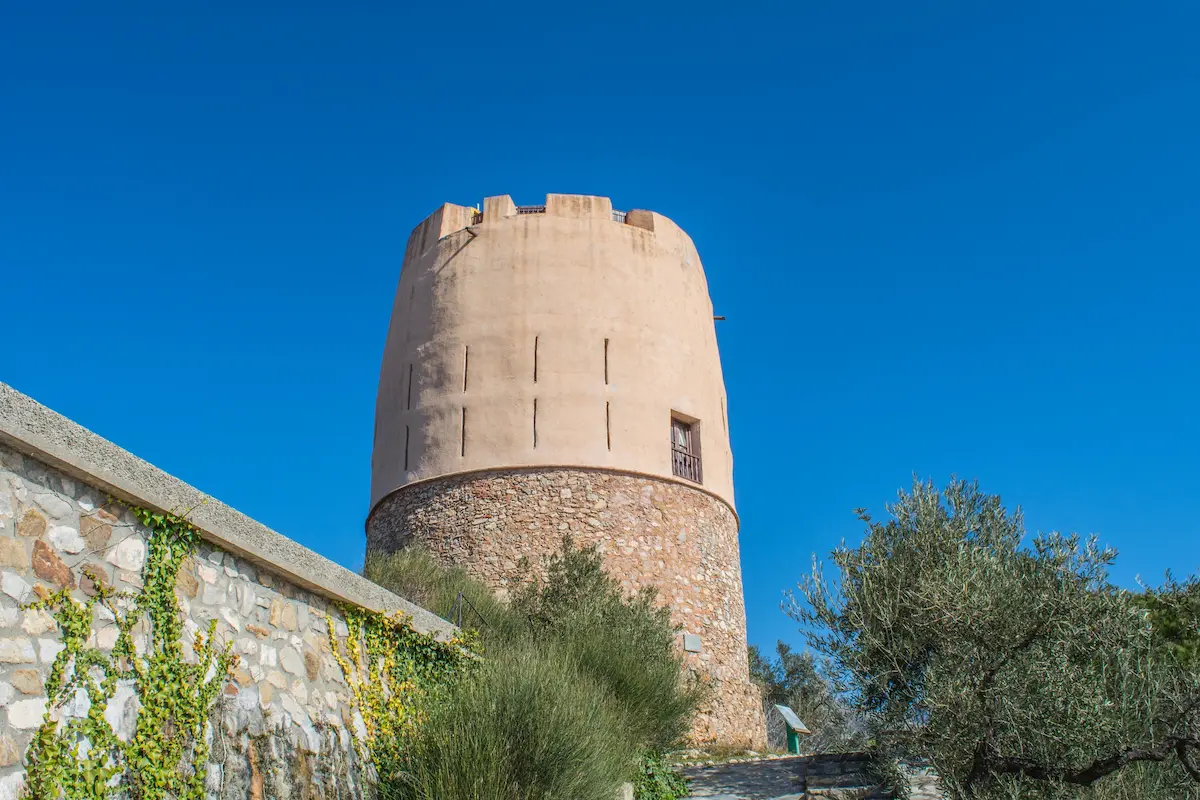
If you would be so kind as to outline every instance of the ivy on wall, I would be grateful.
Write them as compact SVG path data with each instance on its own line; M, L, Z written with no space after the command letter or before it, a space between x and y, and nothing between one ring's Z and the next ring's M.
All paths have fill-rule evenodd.
M39 586L39 599L22 607L51 614L61 631L62 645L45 682L48 699L45 715L26 753L26 794L34 800L200 800L204 799L209 748L204 729L221 688L238 661L230 646L215 643L216 620L194 635L189 654L184 642L184 620L175 592L180 567L200 542L199 531L181 516L129 507L147 533L147 554L139 592L116 591L88 566L82 570L92 583L92 596L81 602L67 589L52 593ZM405 744L421 718L422 704L474 662L469 638L462 636L443 642L414 630L407 615L379 613L342 605L347 635L340 641L335 621L327 616L330 647L348 685L362 724L352 730L360 760L372 766L378 781L390 780L400 772ZM125 742L105 717L121 686L129 687L140 704L133 733ZM96 644L94 636L98 616L117 628L115 643L107 653Z
M130 507L137 521L149 531L142 589L136 593L115 591L86 566L83 570L95 586L94 595L85 601L75 600L66 588L24 606L48 612L60 626L63 646L46 679L47 710L27 752L26 792L36 800L101 800L127 795L138 800L203 800L208 754L204 728L215 700L236 661L229 644L219 648L214 641L216 621L194 636L191 659L185 659L183 617L174 591L180 567L199 542L199 532L182 517ZM123 742L104 716L121 683L132 686L141 705L130 740ZM104 610L117 627L116 642L109 653L89 643L99 608ZM85 696L89 704L85 716L62 714L66 706L79 705Z
M470 649L474 642L467 634L461 634L445 642L414 630L409 617L399 612L388 614L341 606L348 634L343 647L337 636L334 619L326 616L331 650L351 691L354 709L361 716L362 727L353 729L355 745L362 763L372 765L377 783L387 785L402 772L404 746L421 720L423 707L439 689L456 677L468 671L475 660Z

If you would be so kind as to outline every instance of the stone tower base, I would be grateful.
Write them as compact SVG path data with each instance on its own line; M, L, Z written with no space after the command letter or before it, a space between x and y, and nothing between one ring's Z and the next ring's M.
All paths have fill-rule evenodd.
M469 473L412 484L389 495L373 510L367 526L369 552L391 552L417 541L446 563L462 566L503 595L519 572L518 561L525 556L535 569L544 564L569 532L579 545L596 544L604 555L607 569L630 593L645 587L657 587L661 603L669 607L674 621L684 632L700 636L700 651L684 653L687 666L710 678L714 691L693 724L692 743L762 748L765 744L765 728L759 694L749 681L747 649L736 518L725 503L704 492L670 480L584 468L529 468Z

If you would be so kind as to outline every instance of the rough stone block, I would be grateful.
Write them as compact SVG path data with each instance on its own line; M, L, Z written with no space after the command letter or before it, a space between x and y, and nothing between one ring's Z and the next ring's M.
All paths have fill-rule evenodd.
M98 564L93 562L85 565L79 569L79 581L81 590L89 596L96 596L100 590L110 587L110 583L107 577L107 570L104 565Z
M30 558L23 541L9 536L0 537L0 566L6 566L24 570L30 568Z
M47 531L47 519L39 512L30 508L23 516L17 527L17 532L19 536L30 538L39 538Z
M62 559L44 539L38 539L33 543L32 566L35 574L40 578L60 587L75 587L75 581L73 573Z
M49 529L48 536L49 540L58 550L69 554L76 555L83 551L86 542L75 528L69 526L57 525Z
M7 734L0 734L0 766L11 766L20 762L22 749L18 745L14 738Z
M140 537L132 536L121 540L116 546L112 548L107 560L121 570L132 572L140 571L145 561L146 551L146 546Z
M8 638L0 640L0 662L7 663L35 663L37 659L32 641L28 639L17 639Z
M57 623L51 615L45 610L24 610L21 626L24 632L32 636L38 636L47 632L57 630Z
M44 690L41 674L37 669L19 669L13 671L10 676L10 680L14 688L22 694L33 695L40 695Z
M0 577L0 590L6 595L18 602L25 602L31 591L30 585L23 579L14 573L5 570Z
M36 728L42 723L47 704L47 698L42 697L17 701L9 705L7 709L7 716L9 725L19 730L30 730Z
M103 551L109 544L112 534L112 525L100 515L106 513L102 510L96 512L95 516L85 516L80 519L80 532L87 544L89 551L98 553Z

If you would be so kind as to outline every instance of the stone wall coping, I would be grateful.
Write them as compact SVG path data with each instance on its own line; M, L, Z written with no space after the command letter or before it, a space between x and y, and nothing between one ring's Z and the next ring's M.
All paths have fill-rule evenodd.
M684 479L620 468L592 465L570 464L525 464L507 466L503 465L456 471L423 478L404 484L382 495L379 500L371 509L364 524L367 528L375 511L394 495L429 484L476 475L492 473L533 472L548 470L570 470L606 473L627 476L680 486L697 491L718 500L729 509L740 532L740 518L737 511L731 503L723 497L699 484Z
M373 611L402 612L412 617L413 628L444 638L457 629L451 623L324 557L213 498L28 397L0 381L0 442L42 461L83 482L110 493L115 499L164 512L191 510L187 518L209 543L260 566L301 588L330 599Z

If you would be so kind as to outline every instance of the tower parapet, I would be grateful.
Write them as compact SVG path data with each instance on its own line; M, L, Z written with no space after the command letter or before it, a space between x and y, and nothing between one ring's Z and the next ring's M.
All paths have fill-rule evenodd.
M564 532L602 547L609 570L631 590L653 585L689 637L680 637L690 664L718 683L717 700L695 731L697 739L760 743L761 711L748 681L745 629L725 394L706 279L692 240L672 220L651 211L615 212L606 197L550 194L543 206L519 207L507 196L485 198L482 210L446 204L416 227L409 239L385 349L377 403L368 548L389 551L418 539L444 560L463 566L504 592L523 556L536 562L556 550Z

